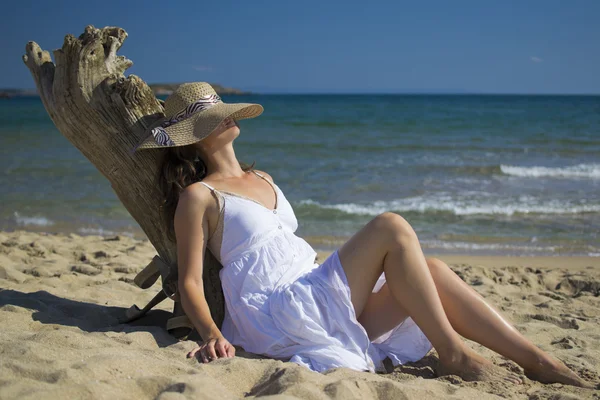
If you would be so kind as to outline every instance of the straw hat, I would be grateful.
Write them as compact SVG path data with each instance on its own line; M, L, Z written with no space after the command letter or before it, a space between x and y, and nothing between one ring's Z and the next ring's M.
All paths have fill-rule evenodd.
M211 85L205 82L183 83L164 101L165 117L150 126L146 131L143 139L131 152L141 149L160 148L189 145L205 138L220 124L228 117L237 120L257 117L263 112L263 108L260 104L244 103L237 103L229 104L223 102Z

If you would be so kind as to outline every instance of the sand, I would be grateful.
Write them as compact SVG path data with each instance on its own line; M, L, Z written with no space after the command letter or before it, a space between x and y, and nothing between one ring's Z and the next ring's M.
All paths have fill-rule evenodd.
M291 363L258 358L239 350L237 357L201 364L184 356L195 346L193 341L177 341L163 329L171 304L169 300L134 325L119 323L126 309L135 303L142 306L159 290L158 284L147 290L138 289L132 282L136 272L148 263L155 253L148 241L119 236L113 237L43 234L28 232L0 232L0 399L150 398L171 399L234 398L273 395L278 398L322 399L461 398L471 399L504 398L555 399L600 398L600 391L555 384L545 385L523 378L525 383L517 386L498 382L464 382L458 377L436 377L434 370L436 358L433 353L416 364L399 367L387 374L373 374L340 368L321 375ZM600 348L600 258L536 257L496 257L442 256L462 278L504 312L517 328L543 349L561 359L582 376L593 382L599 382ZM522 373L516 365L472 342L467 342L495 363Z

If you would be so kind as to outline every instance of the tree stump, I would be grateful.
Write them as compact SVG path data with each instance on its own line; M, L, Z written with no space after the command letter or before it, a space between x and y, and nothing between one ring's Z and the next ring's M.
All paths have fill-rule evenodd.
M129 152L141 139L147 127L164 116L162 105L145 82L135 75L123 76L125 72L134 62L116 53L127 37L126 31L118 27L105 27L100 30L89 24L78 38L70 34L66 34L62 48L53 51L56 64L52 62L49 51L43 51L38 44L32 41L28 42L23 60L31 72L45 109L58 129L109 181L114 191L127 210L141 227L161 258L156 259L143 270L147 277L137 284L145 288L151 286L161 275L164 295L159 294L155 299L160 300L175 293L177 282L176 244L168 240L160 209L163 198L157 184L162 149L151 149L133 153ZM218 272L222 266L207 249L204 265L204 292L214 320L220 327L224 314L224 300ZM144 313L134 313L128 319L135 319ZM182 308L175 303L176 317Z

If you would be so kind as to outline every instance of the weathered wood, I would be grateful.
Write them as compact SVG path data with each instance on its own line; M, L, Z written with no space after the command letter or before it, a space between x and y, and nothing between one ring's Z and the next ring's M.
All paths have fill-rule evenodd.
M145 307L141 309L135 304L128 309L125 313L125 319L121 320L125 323L131 322L137 320L143 316L155 306L157 305L167 298L165 292L161 290Z
M33 40L27 43L23 60L30 70L45 108L58 129L109 181L118 198L141 227L167 267L160 271L164 290L176 283L176 246L167 239L159 208L162 198L157 181L162 150L144 150L131 154L130 150L141 138L146 128L164 115L162 106L146 83L135 75L123 76L125 72L134 62L116 53L127 38L126 30L118 27L105 27L98 30L89 24L78 38L69 34L65 36L63 47L53 51L56 64L52 62L49 52L43 50ZM216 323L220 325L224 314L224 303L218 272L222 265L207 251L205 263L205 293Z
M171 267L163 261L159 256L155 256L152 260L142 271L138 272L134 279L134 283L139 287L143 289L147 289L153 285L161 274L160 273L161 270L168 271Z

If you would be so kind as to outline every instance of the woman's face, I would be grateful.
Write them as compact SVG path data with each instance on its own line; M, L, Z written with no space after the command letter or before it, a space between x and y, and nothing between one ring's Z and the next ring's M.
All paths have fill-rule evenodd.
M228 117L210 133L210 135L198 143L199 146L206 151L213 150L221 147L225 144L233 141L240 133L239 124L232 118Z
M228 117L209 135L212 136L218 136L224 134L230 130L236 131L236 137L238 133L239 135L239 126L236 121L232 118Z

